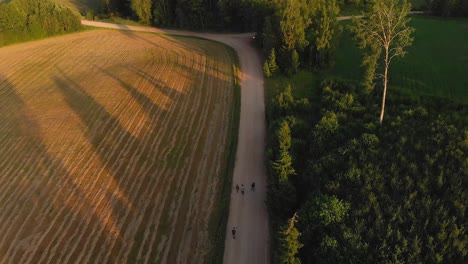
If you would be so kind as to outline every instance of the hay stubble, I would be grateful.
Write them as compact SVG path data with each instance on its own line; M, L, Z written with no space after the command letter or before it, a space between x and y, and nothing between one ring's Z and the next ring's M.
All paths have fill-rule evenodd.
M208 236L208 225L218 193L217 188L224 166L234 94L232 82L232 59L230 51L225 46L204 40L102 30L87 32L7 47L0 50L0 210L0 263L175 263L202 262L211 247Z

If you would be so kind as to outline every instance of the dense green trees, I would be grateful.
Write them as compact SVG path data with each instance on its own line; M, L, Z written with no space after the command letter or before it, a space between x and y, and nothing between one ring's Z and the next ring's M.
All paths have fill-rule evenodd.
M3 45L15 42L39 38L76 31L82 28L79 18L70 10L47 0L14 0L0 6L0 45Z
M276 53L274 48L272 48L268 57L264 64L264 72L267 78L269 78L273 76L277 73L278 69L276 57Z
M263 25L263 13L270 0L121 0L97 0L94 5L94 10L87 10L97 13L102 17L119 15L125 17L131 16L145 24L151 24L157 26L174 27L194 29L214 29L244 31L256 31L256 28Z
M131 0L131 7L132 9L138 17L140 21L144 24L150 24L152 17L152 0Z
M275 97L268 112L269 130L276 134L283 130L280 124L286 120L290 125L291 145L289 149L295 174L289 177L296 200L291 202L289 196L282 198L277 192L277 202L283 205L292 204L291 210L285 210L286 216L272 216L279 223L286 223L298 210L298 222L295 226L302 235L298 241L305 246L298 252L303 263L462 263L468 256L468 245L466 207L468 184L468 106L456 104L443 99L422 97L416 100L394 93L388 96L390 113L381 127L372 113L380 107L373 102L380 96L375 92L365 93L361 87L349 81L330 80L323 83L323 89L319 100L320 110L301 107L287 88ZM280 145L271 140L269 153L280 151ZM284 236L276 237L278 246L284 242ZM267 155L271 161L274 155Z
M429 9L434 13L441 16L468 16L468 1L466 0L431 0L433 1L428 1L428 9Z
M333 63L333 50L334 52L336 42L334 40L341 30L338 24L337 18L340 10L338 1L317 0L313 0L311 8L311 18L312 20L310 29L307 31L308 39L310 44L309 49L309 65L317 67L327 67Z
M278 20L281 46L286 52L291 52L295 49L303 50L308 43L305 37L305 29L309 26L311 21L308 12L307 2L303 0L290 0L286 1L280 0L275 0L274 3L275 8L274 13L275 19Z
M336 35L340 32L337 20L339 9L338 1L334 0L330 1L318 0L295 0L285 1L275 0L269 5L270 13L265 19L264 26L261 30L262 42L264 51L269 51L272 47L279 51L279 65L283 72L290 73L297 71L298 64L308 65L314 67L321 68L329 66L333 61L333 51L335 47ZM296 60L292 57L301 58L303 60Z

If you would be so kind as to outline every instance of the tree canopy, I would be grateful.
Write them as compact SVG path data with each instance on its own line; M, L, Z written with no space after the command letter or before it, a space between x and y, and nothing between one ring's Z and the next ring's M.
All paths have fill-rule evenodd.
M36 39L69 32L73 32L81 29L80 18L69 9L61 6L48 0L13 0L0 5L0 46L11 43L33 39Z

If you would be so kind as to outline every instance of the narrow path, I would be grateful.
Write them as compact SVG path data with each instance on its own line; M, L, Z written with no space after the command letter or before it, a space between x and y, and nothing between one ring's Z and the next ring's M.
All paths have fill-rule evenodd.
M241 71L241 111L238 144L233 179L233 185L225 244L224 263L246 264L250 263L261 264L270 262L269 255L270 244L268 215L265 203L266 195L266 174L264 166L264 158L265 136L266 131L262 64L258 53L252 45L253 34L212 34L173 30L164 30L155 28L123 25L83 20L82 25L115 29L200 37L221 42L233 47L237 53L240 61ZM238 192L234 189L235 184L244 185L245 193ZM234 240L231 233L232 227L236 227L236 237ZM250 185L255 181L255 190L251 190Z

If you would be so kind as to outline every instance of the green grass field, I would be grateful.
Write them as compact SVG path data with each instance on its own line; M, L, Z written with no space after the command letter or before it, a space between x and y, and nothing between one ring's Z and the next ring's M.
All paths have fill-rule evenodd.
M443 19L424 17L415 17L410 24L416 29L413 46L408 49L408 53L405 57L394 60L390 67L390 88L396 88L401 91L414 95L426 94L444 97L458 101L468 102L468 33L468 19ZM356 47L349 31L345 30L338 49L336 65L331 72L334 75L357 80L361 75L360 61L361 51ZM350 25L349 21L343 24Z
M354 5L355 4L347 4L343 5L340 11L340 15L342 16L359 15L361 11L362 7ZM417 10L426 10L426 1L424 0L408 0L412 5L412 10L416 11Z

